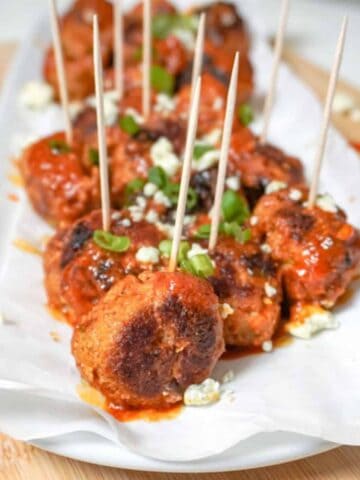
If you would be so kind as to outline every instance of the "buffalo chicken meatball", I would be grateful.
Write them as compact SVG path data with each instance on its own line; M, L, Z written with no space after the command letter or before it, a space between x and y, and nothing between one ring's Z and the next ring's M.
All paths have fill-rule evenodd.
M75 329L72 344L72 351L81 374L86 381L101 392L111 404L135 408L153 407L158 408L172 405L181 401L185 390L189 385L200 383L210 375L224 348L222 320L219 313L219 302L208 282L188 274L163 272L151 273L147 272L138 277L128 276L119 281Z
M262 197L256 207L254 213L257 223L256 229L271 250L272 257L282 263L282 274L287 296L291 303L299 302L304 303L320 304L326 308L333 306L337 300L345 291L352 279L358 274L360 265L360 232L348 223L344 214L333 202L329 196L319 196L314 207L309 209L304 202L307 196L306 191L294 188L280 190Z
M148 223L144 220L137 222L132 222L129 217L129 212L113 212L111 226L111 231L113 235L129 237L130 245L125 252L117 252L101 247L94 239L94 231L102 229L102 219L100 210L96 210L69 227L59 230L48 242L44 256L45 285L50 306L62 312L70 323L76 324L82 315L88 312L115 283L120 278L127 274L139 274L142 270L150 268L149 264L137 262L136 252L142 247L156 247L166 237L153 225Z
M259 245L252 241L242 244L231 237L219 237L218 242L211 256L215 263L215 273L209 279L221 303L226 304L228 312L224 322L224 337L226 345L244 347L259 346L273 337L280 318L282 291L278 267L268 254L262 252Z

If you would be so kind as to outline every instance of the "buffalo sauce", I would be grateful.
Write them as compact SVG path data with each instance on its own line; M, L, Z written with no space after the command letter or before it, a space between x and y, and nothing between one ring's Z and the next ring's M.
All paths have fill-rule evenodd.
M125 422L139 420L151 421L152 422L164 420L169 420L173 419L179 415L182 409L183 403L178 403L172 406L157 409L153 408L132 408L115 405L107 401L105 397L100 392L89 385L83 380L77 387L78 396L85 402L93 406L101 409L107 412L120 422Z

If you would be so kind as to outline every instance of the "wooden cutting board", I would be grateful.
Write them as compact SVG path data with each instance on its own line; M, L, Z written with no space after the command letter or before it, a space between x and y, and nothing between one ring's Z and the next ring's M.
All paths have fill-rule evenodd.
M187 479L210 480L360 480L360 447L342 447L321 455L307 459L283 465L241 472L208 474L191 474L185 475L159 474L129 471L96 466L53 455L21 442L15 441L4 435L0 434L0 480L183 480ZM291 51L287 51L285 57L298 73L315 91L322 99L326 86L327 74L319 69L300 58ZM15 50L15 45L0 45L0 84L11 57ZM345 136L354 141L360 142L360 131L357 125L349 125L340 118L337 122L337 126ZM341 88L353 95L357 94L360 99L360 93L347 84L342 84Z

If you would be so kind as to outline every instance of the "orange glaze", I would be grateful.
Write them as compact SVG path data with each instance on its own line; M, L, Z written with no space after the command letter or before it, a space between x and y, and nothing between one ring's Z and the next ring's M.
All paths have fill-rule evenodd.
M157 409L153 408L144 408L134 409L115 405L107 401L105 397L97 390L89 385L86 381L82 380L80 384L77 387L77 394L83 401L93 406L106 411L116 419L122 422L138 420L144 420L153 422L163 420L169 420L178 416L182 409L182 403L178 403L172 406Z
M17 195L13 193L9 193L7 196L8 200L9 200L13 202L18 202L19 200L19 199L18 195Z
M19 187L23 187L24 185L24 181L20 174L16 173L12 173L8 175L8 179L14 186Z
M63 312L60 310L48 304L46 304L45 307L48 312L52 317L54 319L57 321L63 322L64 323L68 323L66 318Z
M25 240L18 238L13 241L13 245L23 251L27 253L34 254L41 256L42 256L42 253L40 249L34 245L33 245Z

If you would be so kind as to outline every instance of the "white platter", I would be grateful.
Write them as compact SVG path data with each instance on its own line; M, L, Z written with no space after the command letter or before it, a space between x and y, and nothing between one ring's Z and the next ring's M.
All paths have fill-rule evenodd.
M337 444L316 438L293 433L280 432L258 434L241 442L219 455L189 462L168 462L156 460L138 455L124 447L119 447L99 436L88 433L74 433L30 442L45 450L61 455L96 464L138 470L166 472L212 472L238 470L272 465L286 462L317 454L337 447ZM9 163L5 160L8 155L8 143L12 133L19 128L14 106L21 85L34 77L39 70L41 62L41 54L34 56L34 44L42 37L41 33L46 25L45 19L40 19L26 37L18 53L2 92L0 104L0 156L4 160L0 162L0 178L4 180L9 172ZM0 275L2 263L15 221L20 209L19 204L7 201L6 194L15 189L8 182L2 181L0 185Z

